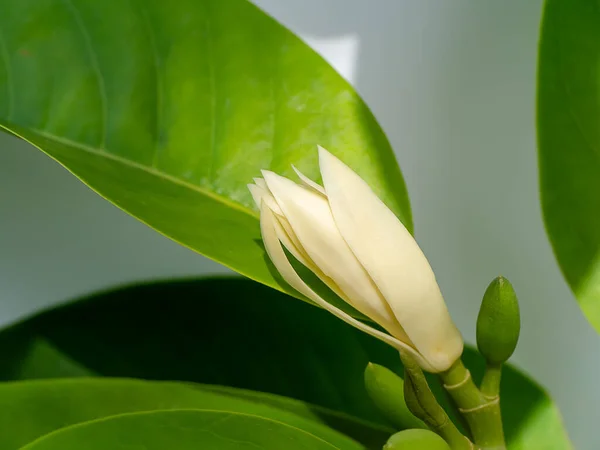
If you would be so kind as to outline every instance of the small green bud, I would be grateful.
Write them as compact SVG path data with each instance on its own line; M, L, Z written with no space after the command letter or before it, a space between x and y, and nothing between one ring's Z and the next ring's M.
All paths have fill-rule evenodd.
M450 447L445 440L435 433L431 431L422 429L407 429L392 435L383 448L383 450L450 450Z
M375 364L369 363L365 369L364 376L365 386L368 394L377 407L391 423L400 429L411 428L427 428L425 424L411 413L405 401L404 392L404 381L400 377L390 370L385 367Z
M488 287L483 298L477 321L476 337L479 350L489 364L500 365L509 359L516 347L520 331L520 315L517 297L511 284L505 277L496 277Z

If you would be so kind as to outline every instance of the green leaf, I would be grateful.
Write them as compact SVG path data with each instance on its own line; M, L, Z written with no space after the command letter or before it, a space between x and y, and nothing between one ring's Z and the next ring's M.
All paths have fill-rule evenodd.
M319 179L316 144L323 145L358 172L412 231L411 214L405 185L390 145L371 112L349 84L301 40L246 0L133 0L119 3L102 0L2 0L0 20L0 126L23 138L59 162L99 194L158 231L252 279L296 295L272 271L261 246L257 214L246 185L265 168L293 178L292 163L309 176Z
M92 378L65 379L12 382L0 384L0 429L5 430L0 435L0 449L16 449L46 434L71 425L125 413L156 410L187 409L207 409L242 413L270 419L301 429L341 448L364 448L342 434L332 430L330 424L349 430L359 427L364 431L368 429L364 424L320 408L300 402L259 393L248 395L243 391L207 386L168 382L154 382L128 379ZM370 443L370 448L379 448L389 435L377 429L371 429L370 437L376 439Z
M254 450L258 448L264 450L308 450L361 449L350 441L341 446L329 443L305 431L283 423L251 415L234 412L201 410L173 410L126 414L93 421L62 429L25 446L22 450L95 450L140 448L146 450L191 450L204 449L227 450Z
M389 427L370 400L364 387L363 372L369 361L402 373L398 354L390 347L346 325L326 312L300 302L291 302L285 295L248 280L225 278L143 285L105 293L39 315L0 334L0 351L3 355L1 378L18 379L88 374L182 380L230 386L278 394L322 406ZM502 386L502 407L510 450L564 450L571 448L555 405L538 385L512 367L506 366ZM466 349L465 360L476 380L480 380L485 365L474 350Z
M538 137L540 182L543 212L547 231L561 269L590 323L600 332L600 126L600 10L596 0L575 0L569 1L547 0L542 26L538 73Z
M379 450L386 440L395 429L384 423L377 423L357 418L346 413L319 406L302 401L267 393L215 385L202 385L194 384L200 386L203 391L210 391L238 399L242 399L277 409L280 414L285 411L317 423L325 425L351 438L355 441L363 445L368 449ZM317 435L321 436L306 426L301 427ZM271 415L267 417L275 417Z

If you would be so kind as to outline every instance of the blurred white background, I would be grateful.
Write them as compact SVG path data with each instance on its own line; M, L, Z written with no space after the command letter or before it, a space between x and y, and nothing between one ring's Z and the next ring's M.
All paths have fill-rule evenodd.
M537 41L542 1L337 0L258 0L254 1L310 43L350 80L373 110L391 140L407 182L413 208L417 239L430 259L452 313L469 342L474 342L474 326L480 300L489 280L502 273L515 284L522 306L522 338L513 361L543 384L558 402L576 449L597 449L595 423L599 403L600 339L584 319L560 273L544 231L538 195L535 134L535 86ZM172 276L223 273L226 269L164 238L100 198L42 153L7 135L0 135L0 324L11 322L39 308L119 283Z

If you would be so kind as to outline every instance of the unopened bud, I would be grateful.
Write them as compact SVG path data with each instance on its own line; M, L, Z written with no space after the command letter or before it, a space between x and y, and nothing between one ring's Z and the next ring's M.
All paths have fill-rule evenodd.
M400 377L390 370L385 367L375 364L369 363L365 370L364 376L366 391L376 406L391 423L400 429L413 428L427 428L425 424L411 413L406 403L404 395L404 381Z
M431 431L422 429L410 429L408 430L404 430L392 435L383 448L383 450L450 450L450 447L445 440L435 433Z
M505 277L498 277L489 285L484 295L477 321L477 327L476 332L478 349L488 363L495 365L501 364L508 360L515 350L518 341L520 330L520 315L517 297L511 284Z

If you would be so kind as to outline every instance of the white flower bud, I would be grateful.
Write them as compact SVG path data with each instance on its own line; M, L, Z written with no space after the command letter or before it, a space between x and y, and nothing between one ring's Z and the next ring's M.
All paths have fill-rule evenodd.
M410 352L425 370L435 372L447 370L461 355L463 348L462 337L451 319L430 265L414 239L401 222L360 177L332 154L319 147L319 162L324 188L294 169L300 178L301 185L269 171L263 171L263 179L257 178L249 188L261 214L261 231L266 250L271 260L284 279L295 289L323 308L350 324L398 349ZM384 328L389 334L382 332L363 323L328 303L311 289L299 276L288 259L281 244L301 263L309 269L343 300Z

